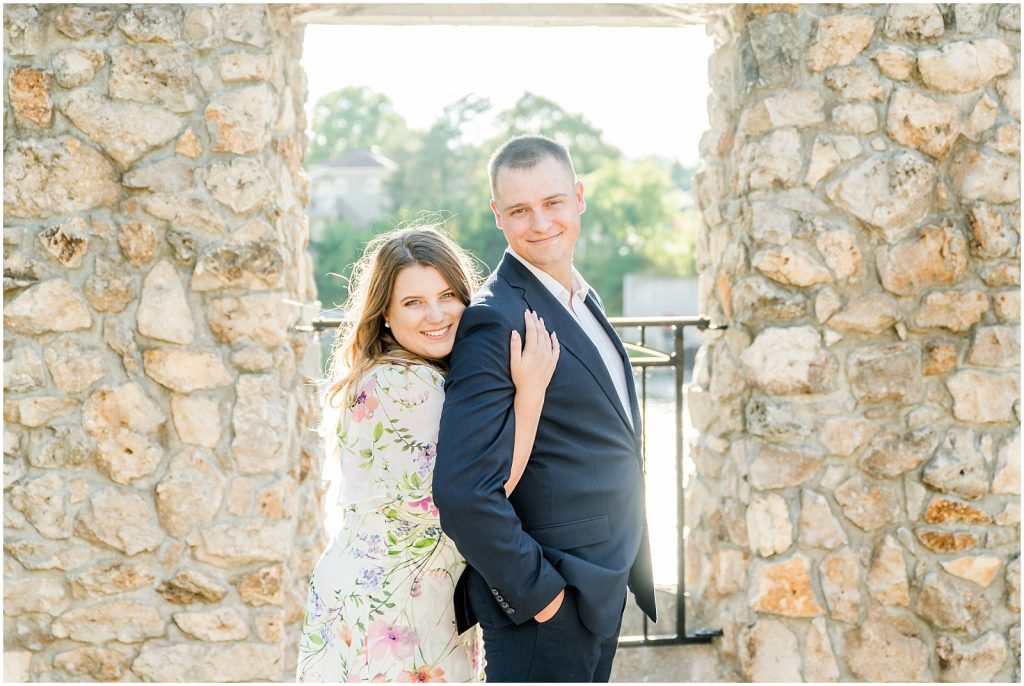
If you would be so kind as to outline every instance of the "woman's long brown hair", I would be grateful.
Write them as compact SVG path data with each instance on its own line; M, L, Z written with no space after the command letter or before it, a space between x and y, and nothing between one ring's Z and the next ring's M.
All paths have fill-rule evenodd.
M447 366L444 360L427 360L403 348L384 324L398 274L404 269L413 265L435 268L463 303L468 305L472 294L479 284L479 276L470 255L430 224L393 230L377 236L368 243L361 258L354 266L350 281L350 295L344 307L345 316L332 349L329 376L330 382L325 394L325 403L336 407L335 400L340 393L346 406L351 404L354 387L367 371L376 365L384 363L413 364L428 364L446 372Z

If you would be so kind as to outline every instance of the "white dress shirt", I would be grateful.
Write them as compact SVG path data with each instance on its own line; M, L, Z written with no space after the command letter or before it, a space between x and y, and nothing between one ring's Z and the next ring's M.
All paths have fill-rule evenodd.
M600 354L612 381L625 414L632 426L632 416L623 361L615 345L593 313L586 304L585 300L591 289L576 269L572 271L572 281L573 289L571 293L558 280L530 263L509 248L508 252L523 264L562 305L579 325Z

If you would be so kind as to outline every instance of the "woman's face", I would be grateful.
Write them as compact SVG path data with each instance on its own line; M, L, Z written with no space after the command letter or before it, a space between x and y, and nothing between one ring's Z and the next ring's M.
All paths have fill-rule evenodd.
M412 265L401 270L396 278L390 303L385 318L399 344L409 351L427 359L440 359L446 357L452 350L458 323L466 306L436 269L429 266Z

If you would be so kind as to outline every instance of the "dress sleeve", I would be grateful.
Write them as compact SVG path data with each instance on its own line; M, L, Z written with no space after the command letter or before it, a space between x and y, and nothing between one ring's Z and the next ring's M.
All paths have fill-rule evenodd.
M392 364L375 367L356 386L354 401L346 410L338 435L342 453L343 490L342 503L347 504L379 505L388 502L422 499L429 493L442 406L444 401L443 382L439 372L424 365L403 365Z

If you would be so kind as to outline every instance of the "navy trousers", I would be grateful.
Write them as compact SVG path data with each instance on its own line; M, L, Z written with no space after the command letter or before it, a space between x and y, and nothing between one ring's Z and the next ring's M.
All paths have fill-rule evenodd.
M483 631L486 662L486 678L488 682L608 682L617 645L619 629L609 638L603 639L590 632L580 621L577 609L578 589L567 586L563 602L557 613L548 621L541 623L531 619L518 626L509 619L495 601L485 580L474 570L470 570L467 589L468 599ZM623 609L626 601L624 596L620 601Z

